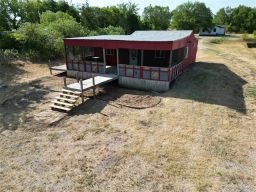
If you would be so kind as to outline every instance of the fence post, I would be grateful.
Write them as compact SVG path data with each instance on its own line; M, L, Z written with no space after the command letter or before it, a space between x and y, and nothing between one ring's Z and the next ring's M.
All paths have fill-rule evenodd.
M84 103L84 99L83 90L83 83L81 78L79 82L80 84L81 93L82 103Z
M52 61L48 60L48 67L50 71L51 76L52 75L51 62Z

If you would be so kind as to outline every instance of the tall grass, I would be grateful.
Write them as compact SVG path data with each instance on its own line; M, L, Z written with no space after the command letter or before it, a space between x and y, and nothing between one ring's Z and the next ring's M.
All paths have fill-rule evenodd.
M13 61L19 58L19 54L17 50L13 49L0 49L0 65L10 65L12 62Z
M255 99L256 99L256 85L254 86L252 86L247 89L247 94Z
M218 44L222 44L224 42L224 38L214 38L210 40L210 43Z

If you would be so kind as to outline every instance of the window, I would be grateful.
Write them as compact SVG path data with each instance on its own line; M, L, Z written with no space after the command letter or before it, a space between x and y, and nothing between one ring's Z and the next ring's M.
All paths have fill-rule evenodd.
M106 55L113 55L111 56L115 55L115 49L106 49Z
M166 56L166 52L165 51L157 50L155 52L155 58L165 58Z
M213 31L216 32L216 28L214 28Z
M74 60L73 47L74 46L66 46L66 52L67 60L70 61Z
M73 50L74 60L81 60L81 56L80 47L75 46L74 48L73 46Z
M205 32L205 29L203 29L202 32Z

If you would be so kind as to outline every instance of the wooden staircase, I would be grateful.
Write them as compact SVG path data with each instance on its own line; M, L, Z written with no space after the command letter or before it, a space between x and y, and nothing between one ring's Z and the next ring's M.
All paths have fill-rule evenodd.
M67 112L69 111L76 106L82 93L82 92L65 89L62 89L62 93L51 102L54 103L49 106L53 109L55 109L62 110Z

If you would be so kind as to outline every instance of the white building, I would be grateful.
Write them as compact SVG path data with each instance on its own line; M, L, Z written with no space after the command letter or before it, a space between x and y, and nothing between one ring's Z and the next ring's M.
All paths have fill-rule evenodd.
M225 27L220 25L217 25L212 28L210 29L203 28L200 28L199 35L202 36L217 36L221 35L224 36L225 34Z

